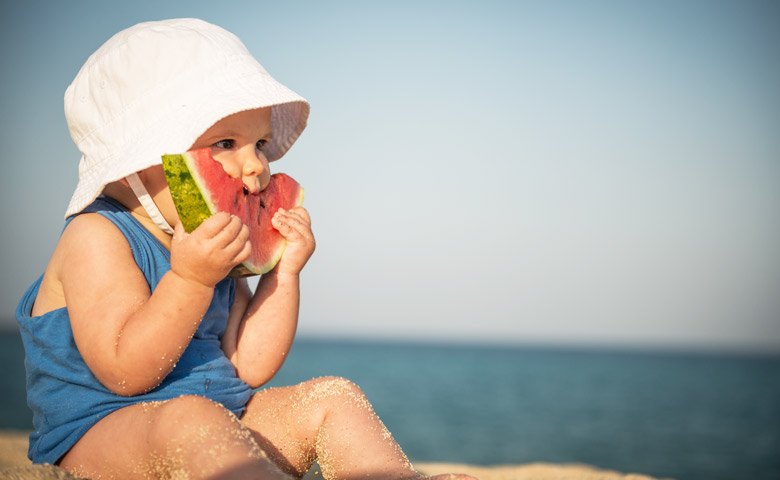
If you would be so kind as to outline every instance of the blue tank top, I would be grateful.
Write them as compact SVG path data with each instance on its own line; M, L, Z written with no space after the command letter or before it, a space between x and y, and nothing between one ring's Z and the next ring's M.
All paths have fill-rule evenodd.
M35 463L56 463L94 424L107 415L123 407L142 402L167 400L183 395L200 395L214 400L240 416L252 393L250 386L238 378L234 368L221 349L220 340L226 328L229 310L235 295L235 280L227 277L216 286L212 302L196 333L173 370L160 385L145 394L129 397L116 395L106 388L91 372L80 355L74 342L67 308L61 308L37 317L30 316L42 280L41 276L25 293L16 311L24 345L28 404L32 410L34 431L30 436L28 456ZM101 197L81 213L96 212L113 222L123 233L131 247L135 260L153 292L162 276L170 269L170 252L120 204L112 199Z

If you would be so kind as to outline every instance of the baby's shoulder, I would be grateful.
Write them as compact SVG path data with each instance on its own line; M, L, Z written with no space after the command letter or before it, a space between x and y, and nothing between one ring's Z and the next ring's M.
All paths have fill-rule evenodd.
M85 213L79 215L71 220L64 230L56 247L54 256L52 260L61 267L74 263L82 265L90 263L96 259L100 261L101 257L114 257L130 251L130 247L124 235L114 223L98 213Z
M113 223L101 215L94 213L85 213L74 218L68 223L59 240L44 273L41 285L33 309L33 314L37 316L65 306L64 281L83 282L85 276L95 274L96 266L101 262L111 262L111 259L129 247L123 235Z
M108 243L127 243L124 236L117 226L111 221L99 213L82 213L71 220L63 231L58 245L61 244L69 247L80 248L86 245L100 245Z

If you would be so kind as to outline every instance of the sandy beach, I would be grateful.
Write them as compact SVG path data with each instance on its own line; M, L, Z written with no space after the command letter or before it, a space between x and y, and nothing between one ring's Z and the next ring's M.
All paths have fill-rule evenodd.
M645 475L630 473L623 473L598 469L587 465L574 464L570 465L557 465L541 463L518 465L480 466L446 463L416 463L415 468L424 474L459 473L470 474L482 480L660 480ZM27 446L27 432L6 430L0 432L0 480L15 480L38 479L43 480L76 478L59 468L47 465L32 465L26 456ZM305 479L310 480L321 479L315 466Z

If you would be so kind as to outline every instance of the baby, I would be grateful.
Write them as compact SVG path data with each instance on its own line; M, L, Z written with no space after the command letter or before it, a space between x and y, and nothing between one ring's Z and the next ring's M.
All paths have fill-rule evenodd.
M71 135L82 153L78 185L66 213L67 223L45 272L24 295L17 312L26 352L28 402L33 410L35 431L30 436L29 457L36 463L55 463L78 475L91 478L285 478L302 476L316 459L326 479L402 479L419 477L357 386L341 378L318 378L294 386L257 390L277 373L291 347L298 322L299 274L316 247L308 212L300 207L275 213L272 224L287 239L287 248L275 269L261 277L254 293L245 281L226 277L231 268L246 259L250 251L247 228L229 214L216 214L188 235L182 229L162 169L160 155L207 147L229 175L241 179L251 192L263 190L269 181L269 163L284 155L304 129L310 108L305 100L273 79L232 33L194 18L138 24L115 35L89 58L65 93L65 111Z

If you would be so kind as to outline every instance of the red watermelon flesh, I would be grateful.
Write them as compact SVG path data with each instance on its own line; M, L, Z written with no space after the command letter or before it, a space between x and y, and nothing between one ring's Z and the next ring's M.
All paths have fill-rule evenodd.
M248 276L266 273L277 264L286 246L286 241L270 222L274 214L279 208L290 209L303 203L304 190L294 179L283 173L272 174L268 186L261 192L249 193L240 179L232 177L225 172L221 164L212 157L210 147L186 152L182 154L164 155L162 159L167 181L180 218L186 231L191 232L204 220L218 212L226 212L237 217L248 227L252 251L248 259L233 269L230 276Z

